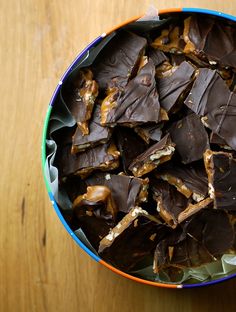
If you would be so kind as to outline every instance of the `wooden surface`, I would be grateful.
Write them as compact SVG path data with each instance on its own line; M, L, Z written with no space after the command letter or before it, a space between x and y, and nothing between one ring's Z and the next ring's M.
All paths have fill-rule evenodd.
M53 91L63 73L79 51L98 35L119 23L146 10L150 2L161 8L188 6L212 8L236 15L236 4L234 0L200 1L183 1L97 0L0 0L0 35L1 41L0 58L1 72L0 93L1 97L0 146L0 162L1 166L0 187L0 311L59 311L79 311L84 312L99 311L178 311L233 311L236 306L235 288L236 280L208 288L189 290L177 290L160 289L135 283L118 276L95 262L77 246L64 229L50 204L42 176L40 151L42 128L47 106Z

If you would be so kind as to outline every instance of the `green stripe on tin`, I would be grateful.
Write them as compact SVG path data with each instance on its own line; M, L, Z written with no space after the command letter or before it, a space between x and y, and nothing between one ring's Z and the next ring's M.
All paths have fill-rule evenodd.
M45 175L44 168L45 168L46 158L46 142L48 126L51 113L52 109L52 107L53 106L49 105L47 111L44 124L42 138L42 147L41 145L42 150L41 157L43 173L44 178L47 190L49 193L51 190L49 184Z

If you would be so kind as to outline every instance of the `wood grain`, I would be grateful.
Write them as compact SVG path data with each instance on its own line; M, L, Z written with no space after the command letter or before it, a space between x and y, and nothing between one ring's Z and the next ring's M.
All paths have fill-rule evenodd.
M160 289L135 283L118 276L95 262L77 246L64 229L50 204L43 181L41 168L40 151L42 128L47 106L53 91L63 73L79 51L98 35L119 23L146 10L151 1L128 0L96 0L66 0L0 0L0 29L1 47L0 52L1 78L0 89L1 101L0 142L1 146L0 159L1 168L0 187L0 311L6 312L11 311L72 311L120 311L124 312L129 311L221 311L225 308L233 311L236 306L235 295L236 280L207 288L180 291ZM179 7L183 6L212 8L236 15L236 4L233 0L197 1L168 1L160 0L151 2L159 8Z

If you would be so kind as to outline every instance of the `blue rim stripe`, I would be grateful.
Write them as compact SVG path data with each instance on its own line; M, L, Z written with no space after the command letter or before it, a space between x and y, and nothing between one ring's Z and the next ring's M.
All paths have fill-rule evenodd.
M60 90L62 84L64 80L76 64L83 55L92 47L101 41L105 37L99 36L94 40L80 53L77 56L70 66L68 67L66 71L61 78L53 94L49 104L51 106L53 106L54 102L59 90Z
M214 280L207 282L198 283L192 284L182 284L182 288L191 288L198 287L207 286L220 283L220 282L224 282L225 281L236 277L236 273L225 277L224 277Z
M232 21L236 21L236 16L235 16L221 12L207 9L195 8L182 8L182 12L195 13L200 13L214 15L220 17L221 17L232 20Z
M52 204L60 220L66 229L67 231L70 235L82 249L92 257L95 261L99 262L100 260L100 258L94 254L91 250L86 247L75 234L71 229L65 220L58 206L52 193L50 192L48 193Z

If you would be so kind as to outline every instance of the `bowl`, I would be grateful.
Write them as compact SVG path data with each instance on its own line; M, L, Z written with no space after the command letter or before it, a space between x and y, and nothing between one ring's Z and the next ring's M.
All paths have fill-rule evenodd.
M230 279L236 277L236 273L206 282L196 283L189 283L177 284L156 282L137 277L119 270L100 258L83 242L82 242L71 228L63 215L56 200L52 190L52 184L50 183L50 179L45 169L48 157L50 153L46 145L46 141L48 137L48 128L51 117L52 110L57 105L56 101L63 83L78 65L86 56L91 49L104 41L110 33L140 18L142 16L131 19L115 27L109 31L102 34L93 41L79 54L68 68L60 80L53 94L46 114L43 131L42 144L42 163L44 178L50 200L61 222L69 234L80 247L97 262L98 262L116 273L124 277L140 283L157 287L162 287L176 289L200 287L219 283ZM236 22L236 17L223 13L206 9L194 8L176 8L174 9L160 10L158 15L162 16L168 14L199 13L224 18L231 21Z

